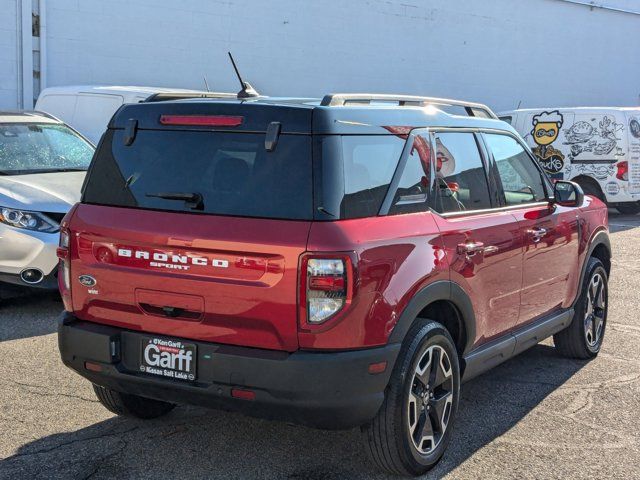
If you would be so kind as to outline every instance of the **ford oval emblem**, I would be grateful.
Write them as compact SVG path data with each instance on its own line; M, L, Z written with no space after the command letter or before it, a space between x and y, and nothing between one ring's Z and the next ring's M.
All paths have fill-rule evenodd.
M89 275L82 275L78 277L79 282L83 285L87 287L91 287L95 286L97 282L95 278Z

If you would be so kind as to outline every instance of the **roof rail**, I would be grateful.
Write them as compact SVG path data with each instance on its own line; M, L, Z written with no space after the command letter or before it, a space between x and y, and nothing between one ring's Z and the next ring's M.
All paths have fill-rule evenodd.
M370 94L357 93L353 94L330 94L325 96L320 104L323 106L343 106L349 104L370 104L373 102L394 102L401 106L425 106L429 105L444 106L456 106L463 107L468 115L477 117L497 119L496 115L490 108L483 104L450 99L407 95L377 94Z
M214 92L162 92L149 95L142 103L166 101L186 99L203 98L236 98L236 93Z

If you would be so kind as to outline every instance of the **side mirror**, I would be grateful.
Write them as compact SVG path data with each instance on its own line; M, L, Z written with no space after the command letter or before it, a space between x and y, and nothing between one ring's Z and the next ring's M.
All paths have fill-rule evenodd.
M578 207L582 205L584 200L584 193L581 187L577 183L569 181L557 180L554 185L554 203L564 206L571 207Z

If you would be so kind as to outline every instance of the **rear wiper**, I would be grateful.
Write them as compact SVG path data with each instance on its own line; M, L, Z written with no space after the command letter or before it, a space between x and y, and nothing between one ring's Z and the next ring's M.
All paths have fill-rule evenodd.
M169 200L173 200L184 201L187 207L196 210L204 210L203 196L199 193L193 192L160 192L158 193L147 193L145 197L152 197L165 199Z

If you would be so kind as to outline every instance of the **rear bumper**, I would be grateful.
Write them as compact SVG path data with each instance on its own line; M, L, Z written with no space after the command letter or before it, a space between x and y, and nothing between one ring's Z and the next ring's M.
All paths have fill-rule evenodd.
M138 371L142 338L150 335L79 320L66 311L60 318L58 329L59 346L62 359L67 366L94 383L119 391L171 402L234 410L258 417L292 422L320 428L335 429L351 428L366 423L374 417L384 400L384 392L401 345L395 345L356 351L324 353L302 352L289 353L209 343L188 341L197 345L197 378L194 383L147 375ZM249 389L255 392L255 400L243 400L231 397L231 388ZM386 372L373 375L368 372L369 364L387 361ZM85 361L102 364L102 372L89 371L85 368Z

